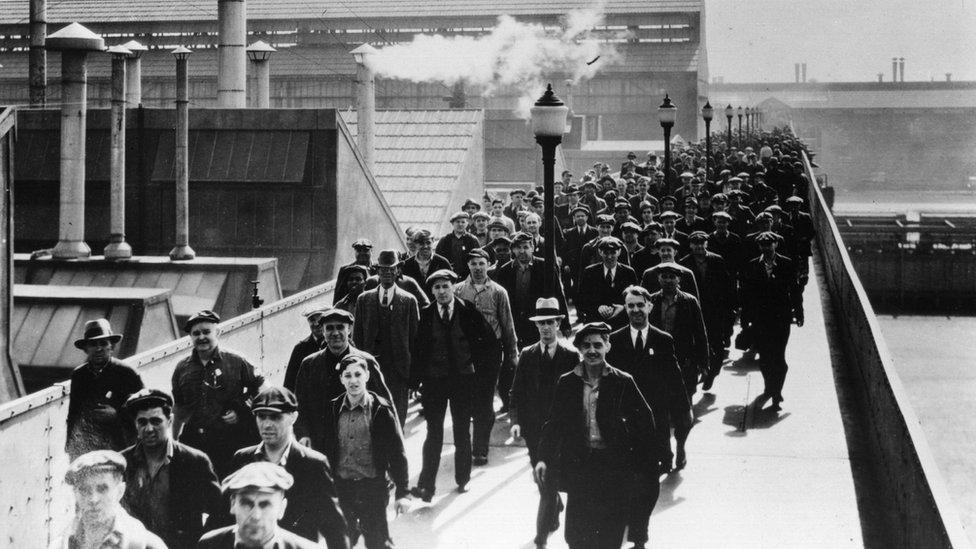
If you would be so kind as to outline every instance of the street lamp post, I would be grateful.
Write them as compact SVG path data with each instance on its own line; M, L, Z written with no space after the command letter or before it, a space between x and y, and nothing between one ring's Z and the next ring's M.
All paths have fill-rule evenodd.
M174 248L169 253L170 260L190 260L195 258L195 252L189 245L189 225L188 166L188 84L187 59L192 52L187 48L180 46L171 51L176 60L176 130L175 155L175 168L176 240Z
M741 150L742 146L742 125L743 111L743 107L739 106L736 111L738 120L738 146Z
M554 211L555 152L565 132L569 109L553 92L551 84L547 84L547 91L537 100L531 110L531 126L537 142L542 148L543 155L544 213L543 225L545 272L543 283L543 292L546 297L556 296L556 262L554 225L551 221Z
M751 122L752 116L752 107L745 107L746 131L746 135L747 137L751 135L751 130L752 126Z
M725 113L727 120L728 129L727 138L727 147L730 148L732 147L732 120L734 112L733 107L729 104L725 109Z
M711 140L710 125L713 118L714 110L707 100L701 111L702 117L705 123L706 135L705 167L705 178L707 183L709 177L709 173L711 150Z
M676 107L671 101L667 93L664 102L658 107L658 119L664 131L665 173L665 186L670 194L672 188L671 173L671 159L670 134L676 118Z

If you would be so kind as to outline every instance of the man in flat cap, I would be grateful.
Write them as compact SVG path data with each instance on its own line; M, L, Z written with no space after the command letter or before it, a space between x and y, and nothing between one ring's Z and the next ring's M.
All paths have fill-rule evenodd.
M294 484L294 479L282 466L263 461L245 465L226 478L220 488L230 500L230 509L236 524L208 532L199 540L198 549L316 549L319 545L277 525L284 515L289 504L284 495Z
M116 347L123 335L114 333L106 318L86 322L83 336L74 342L75 347L87 353L87 361L73 370L71 376L71 388L67 416L67 431L66 450L72 459L92 450L103 449L121 450L130 444L134 437L131 427L120 415L122 407L129 396L143 388L143 382L136 371L113 356Z
M641 232L641 227L636 223L628 221L622 224L620 228L620 239L623 245L622 252L626 250L627 257L632 258L644 249L639 240Z
M346 281L347 292L345 296L334 304L334 308L342 309L351 313L355 311L355 305L358 298L365 289L367 280L371 279L368 269L361 265L354 265L347 268Z
M679 249L678 241L662 237L655 241L658 262L644 271L639 284L653 294L660 289L657 267L663 263L672 263L674 268L679 271L679 289L697 298L699 291L696 279L692 271L677 264Z
M542 431L537 462L533 471L537 483L544 485L556 471L560 489L567 492L565 538L571 548L616 548L622 545L634 483L643 478L657 479L662 451L654 437L655 421L650 409L631 376L608 364L610 326L602 322L586 324L576 335L574 341L581 360L572 371L561 376L556 386L551 411Z
M573 226L573 213L576 207L580 205L580 193L579 189L576 185L568 184L563 189L563 195L564 199L561 204L557 203L554 213L561 229L565 230Z
M325 309L309 309L303 313L309 327L310 334L295 345L289 359L285 372L283 386L294 391L295 382L302 360L309 355L322 349L325 345L325 333L320 321Z
M321 318L326 336L326 347L303 360L296 378L295 393L299 403L299 414L294 428L300 443L321 452L325 449L324 423L327 417L329 401L345 393L338 370L338 363L348 355L362 356L369 365L370 371L369 389L379 394L392 403L393 399L377 361L372 355L353 346L352 341L354 315L346 311L334 308L324 312Z
M689 235L693 232L698 231L705 231L710 230L705 220L697 214L699 205L697 199L693 197L689 197L684 204L684 216L676 221L675 230Z
M514 439L524 438L529 454L530 464L534 468L539 458L538 447L543 425L548 417L556 384L560 376L572 370L578 362L577 352L559 337L559 325L563 315L555 298L538 298L534 313L530 320L534 322L539 333L539 341L522 349L519 356L510 398L510 431ZM546 545L551 532L558 529L559 516L562 506L554 481L539 484L540 500L537 514L535 543L537 547Z
M191 316L184 325L184 331L188 333L193 343L191 354L176 365L172 377L175 417L173 430L179 441L203 451L210 459L219 477L228 473L234 450L256 442L257 433L249 417L248 401L259 392L265 381L262 373L240 354L219 346L219 316L211 310L203 310Z
M524 200L527 192L522 189L513 189L509 194L510 200L510 204L503 209L504 215L513 221L516 231L520 229L518 213L527 209Z
M696 390L700 374L706 371L708 366L709 350L704 321L697 297L680 289L679 280L684 268L675 263L663 262L653 268L648 270L647 274L657 277L660 289L652 294L651 324L668 333L675 339L675 351L689 397L693 396ZM679 445L678 468L683 467L683 441Z
M572 209L572 226L566 229L563 234L564 238L564 243L559 255L563 261L562 270L562 279L568 297L575 300L580 276L585 265L581 265L583 249L588 242L597 237L599 233L597 229L589 224L590 212L585 206L579 205Z
M588 208L592 215L594 215L606 208L606 202L596 194L600 186L595 181L588 181L582 185L582 195L580 199L580 203Z
M580 258L576 276L578 281L582 276L582 274L586 267L601 262L601 258L597 246L603 239L612 235L615 228L615 222L613 216L608 214L601 214L596 216L596 223L597 235L584 244L580 254ZM622 250L620 262L629 264L626 250ZM625 257L628 261L624 261Z
M631 267L618 263L623 245L617 238L611 236L601 239L597 246L601 257L601 262L585 268L580 281L581 292L577 299L577 312L581 322L605 322L612 327L623 327L628 319L624 313L623 290L629 286L637 283L636 275Z
M370 276L376 273L375 266L372 261L371 251L373 247L372 243L369 239L361 238L354 241L352 246L355 252L355 261L340 268L337 274L335 290L333 298L333 305L335 305L346 295L347 291L346 277L348 276L350 267L354 265L361 265L367 269Z
M454 287L458 276L448 269L430 274L427 280L436 300L421 311L416 343L413 348L412 372L417 384L422 384L422 395L427 432L423 448L423 464L417 485L411 492L428 503L433 496L443 443L444 417L450 402L455 450L455 477L459 492L466 492L472 465L472 450L470 429L475 385L475 373L480 369L493 367L485 362L497 355L498 345L493 329L474 305L455 296Z
M662 237L666 239L675 240L678 244L679 248L678 252L682 255L688 252L688 234L677 229L676 222L681 216L677 213L673 211L664 211L658 217L664 231Z
M497 344L492 355L483 359L484 366L475 372L475 385L472 410L474 427L473 446L473 465L487 465L490 435L495 421L494 398L500 372L503 368L513 374L518 355L517 340L509 297L506 289L488 277L488 253L481 249L469 251L468 259L469 277L454 286L455 295L459 298L473 304L492 328Z
M420 306L416 297L398 287L396 283L398 261L393 250L380 252L379 265L379 287L364 292L357 301L354 315L356 320L353 331L353 341L357 348L373 355L377 360L393 399L393 403L402 426L406 419L409 387L411 347L416 335ZM425 307L429 303L421 292Z
M467 232L469 217L465 212L457 212L450 217L453 231L440 238L435 249L436 253L448 259L453 269L460 276L467 276L466 256L468 251L478 248L480 244L477 238Z
M428 304L433 297L425 283L428 275L442 269L450 269L450 261L445 257L434 252L431 233L424 228L414 233L413 238L416 248L416 254L404 261L401 266L401 273L412 278L424 289ZM418 307L421 301L418 300Z
M796 264L801 289L805 286L809 278L809 261L812 254L812 243L816 235L811 216L801 210L805 201L799 196L790 196L785 201L786 218L783 220L793 227L794 237L794 260Z
M288 389L272 386L264 389L254 399L251 409L261 440L259 444L240 449L235 453L232 463L232 470L238 470L249 464L261 462L279 465L293 477L294 483L284 491L288 504L280 521L285 529L310 540L318 540L320 535L326 540L329 549L345 549L349 547L346 531L346 522L339 505L338 497L329 462L324 454L298 443L294 434L293 427L298 416L298 402L294 394Z
M483 247L489 241L488 226L491 218L489 214L485 212L478 211L471 215L472 222L468 229L470 233L478 239L479 247Z
M126 412L135 424L139 442L121 452L127 465L124 475L126 488L123 504L133 517L139 519L148 528L162 538L170 548L193 547L205 531L204 517L210 525L223 524L228 510L220 491L219 482L210 460L203 452L174 440L171 433L173 399L168 393L157 389L144 389L130 396L125 405Z
M72 487L75 501L75 518L61 537L49 546L62 549L115 547L129 549L166 549L167 545L156 535L151 532L138 520L129 515L120 504L126 490L124 479L126 462L122 454L109 450L96 450L81 455L72 461L65 476L65 482Z
M489 276L494 280L497 269L506 264L512 260L512 240L506 236L502 236L494 239L486 246L492 261L488 271Z

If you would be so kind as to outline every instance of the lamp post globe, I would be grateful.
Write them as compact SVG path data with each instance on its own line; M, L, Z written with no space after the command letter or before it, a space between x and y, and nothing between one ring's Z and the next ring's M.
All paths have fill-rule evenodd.
M671 101L667 93L663 102L658 108L658 119L664 131L664 144L665 162L664 166L665 174L665 186L669 194L671 191L671 157L670 134L676 118L677 107Z
M543 282L543 290L546 297L556 296L556 261L554 229L554 206L555 150L560 143L565 132L569 108L554 94L551 84L548 84L545 93L538 99L530 110L531 126L537 142L541 146L543 154L544 217L542 228L544 240L544 258L546 266Z

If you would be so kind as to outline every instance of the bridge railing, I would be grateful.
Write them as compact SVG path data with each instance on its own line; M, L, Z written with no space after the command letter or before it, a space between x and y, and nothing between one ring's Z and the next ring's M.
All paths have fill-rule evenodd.
M63 382L46 389L0 405L0 545L8 547L46 547L65 527L71 515L72 494L62 480L68 464L64 448L66 437L66 420L70 383ZM331 306L334 285L333 280L221 323L221 345L240 352L264 372L267 379L280 383L294 344L308 333L307 323L300 312L307 309ZM171 390L171 377L176 364L190 353L192 346L188 336L129 358L125 361L138 370L146 386Z
M884 499L890 507L895 528L891 538L898 547L961 548L970 546L920 424L895 369L872 306L854 268L834 219L818 186L811 183L809 200L811 212L818 234L818 249L843 340L846 363L861 380L861 398L870 414L867 420L871 437L869 443L883 482ZM808 158L804 155L804 167L810 181L816 181Z

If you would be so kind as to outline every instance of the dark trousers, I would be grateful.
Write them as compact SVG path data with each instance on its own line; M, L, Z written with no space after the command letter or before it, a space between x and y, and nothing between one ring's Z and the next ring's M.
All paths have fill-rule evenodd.
M348 536L352 546L356 545L360 535L364 537L366 549L383 549L395 547L390 538L386 513L386 509L389 499L389 490L384 477L349 480L337 478L335 483L340 504L348 526Z
M538 487L540 497L536 520L536 536L534 540L536 544L546 544L550 533L557 529L558 525L559 515L563 508L562 500L552 481L548 480ZM539 439L538 435L523 433L529 453L530 461L533 471L538 461L538 447Z
M619 549L623 543L624 533L628 520L628 506L633 479L633 475L615 464L622 458L606 450L592 450L582 465L583 480L574 483L567 494L565 537L570 549Z
M213 465L218 478L222 479L233 472L230 468L234 453L239 449L252 445L260 441L260 437L256 433L255 422L244 416L238 411L238 424L228 425L222 428L206 429L197 428L189 424L185 426L179 441L201 451L207 455Z
M472 455L470 427L473 389L475 382L473 375L463 375L453 374L443 378L428 378L423 383L423 403L427 428L427 436L423 446L423 465L418 481L418 487L434 492L443 443L444 419L449 401L453 426L455 450L455 479L459 486L467 483L470 478Z
M790 320L785 319L780 321L770 321L755 323L756 331L756 347L759 352L760 369L764 382L765 388L764 392L770 396L776 397L781 395L788 367L786 362L785 355L791 328Z
M632 490L632 499L629 506L628 529L628 539L637 547L643 546L648 540L648 534L649 520L657 501L660 491L660 484L658 476L640 475L635 480Z
M492 365L483 365L475 372L474 379L472 410L473 422L473 454L477 456L487 456L491 434L495 421L494 399L496 387L498 383L501 360L500 355L497 360L491 358Z
M726 340L724 323L726 315L721 313L717 314L713 313L704 319L709 349L709 359L708 376L717 376L721 369L724 358L725 342Z
M401 427L404 425L407 413L409 394L409 387L408 380L404 378L396 371L383 371L384 378L393 399L393 404L399 420Z

